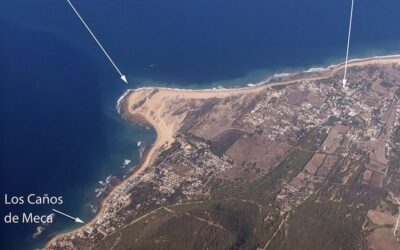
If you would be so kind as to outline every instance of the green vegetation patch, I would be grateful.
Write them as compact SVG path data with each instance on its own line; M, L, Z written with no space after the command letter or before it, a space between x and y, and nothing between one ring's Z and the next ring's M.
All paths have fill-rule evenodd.
M238 249L245 245L248 240L252 235L257 222L259 218L259 207L254 203L238 200L225 200L223 201L214 201L196 202L185 204L179 204L166 208L160 208L114 234L107 237L99 243L96 249L108 249L112 246L116 249Z
M178 214L172 213L163 209L159 209L156 213L152 214L138 222L130 225L123 229L119 232L106 238L97 245L96 249L110 249L113 245L113 249L139 249L143 250L164 249L174 249L178 250L195 249L228 249L234 244L235 238L233 234L218 227L211 226L207 223L185 214Z
M235 248L239 248L245 244L252 235L260 214L259 207L255 204L247 201L230 199L229 200L213 201L209 201L202 203L196 203L185 205L174 206L173 209L179 213L187 213L197 218L200 218L211 222L222 227L233 235L235 239L231 247Z
M356 209L350 208L343 204L329 201L320 203L309 200L294 210L287 222L287 227L288 233L280 249L310 249L358 249L361 238L360 228L361 228L363 217Z

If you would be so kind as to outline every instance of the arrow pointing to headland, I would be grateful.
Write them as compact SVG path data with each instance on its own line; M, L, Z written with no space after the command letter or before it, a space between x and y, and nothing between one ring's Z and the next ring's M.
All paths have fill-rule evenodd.
M351 7L350 18L348 34L347 45L346 56L344 72L344 77L342 82L343 84L343 88L346 89L347 79L347 73L348 61L350 45L351 36L352 24L353 15L354 5L354 0L352 0Z
M76 218L62 212L55 209L52 209L53 211L57 213L67 217L74 220L76 223L84 223L80 218L76 217Z
M69 4L78 17L89 32L98 45L104 53L108 59L117 71L119 74L121 79L126 83L128 83L126 76L123 74L121 72L117 66L109 55L99 41L92 31L81 16L77 10L74 6L70 1L71 0L66 0Z

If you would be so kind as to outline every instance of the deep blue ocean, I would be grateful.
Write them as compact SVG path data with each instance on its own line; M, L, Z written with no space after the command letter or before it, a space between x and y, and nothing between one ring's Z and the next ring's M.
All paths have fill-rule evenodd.
M49 194L64 197L64 204L55 208L88 221L93 215L90 205L95 196L94 189L109 175L121 176L127 171L120 166L126 158L137 164L139 156L137 141L150 145L155 139L154 131L131 125L121 119L115 109L116 102L126 89L141 86L154 85L205 88L218 85L233 86L259 81L274 73L295 71L338 63L344 60L350 4L350 0L296 0L274 1L204 0L200 1L182 0L71 0L130 81L129 86L125 85L70 8L65 0L2 0L0 4L0 188L1 219L0 250L34 249L42 246L51 235L77 226L71 220L58 216L53 224L36 240L31 237L38 225L27 224L6 225L2 219L9 213L34 212L40 214L50 214L52 206L20 206L4 205L4 195ZM400 0L375 1L368 0L356 1L350 58L400 53Z

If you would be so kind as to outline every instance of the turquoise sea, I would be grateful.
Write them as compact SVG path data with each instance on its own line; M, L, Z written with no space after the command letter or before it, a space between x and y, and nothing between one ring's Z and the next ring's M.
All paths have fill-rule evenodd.
M38 224L5 224L3 218L9 213L33 212L39 214L48 214L55 208L87 220L94 216L91 206L96 195L94 191L110 175L121 177L138 162L140 147L136 144L149 145L156 139L153 130L131 125L120 118L115 109L116 102L127 88L154 85L188 88L207 88L221 85L227 87L256 83L275 73L298 71L314 67L327 66L344 60L348 21L351 0L307 0L261 1L219 0L187 1L181 0L71 0L131 82L126 86L74 14L65 0L14 0L0 2L0 179L0 199L1 208L0 249L11 250L39 248L54 234L77 226L70 219L59 217L36 239L31 238ZM378 55L396 54L400 52L400 31L397 27L400 20L398 0L375 1L356 1L350 58ZM30 193L64 196L64 204L55 206L39 205L4 205L4 194L22 196ZM132 161L126 168L121 167L126 159Z

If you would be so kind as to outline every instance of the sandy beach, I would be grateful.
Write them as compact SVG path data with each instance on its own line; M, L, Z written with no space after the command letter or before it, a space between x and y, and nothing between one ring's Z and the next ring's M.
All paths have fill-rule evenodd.
M341 74L344 68L344 62L318 71L296 73L286 77L282 77L280 81L269 80L258 84L255 86L226 89L201 89L197 90L165 88L145 87L129 91L119 100L118 105L119 112L124 118L132 122L145 124L151 126L157 132L157 138L150 150L143 160L142 164L135 169L131 176L137 176L141 174L150 166L156 158L158 153L165 149L174 141L174 137L184 117L174 120L168 119L167 112L173 112L173 107L168 106L164 103L165 98L172 99L170 98L198 99L217 98L238 95L255 93L265 89L275 86L285 85L300 81L318 80ZM108 201L118 189L118 184L103 201L97 214L91 221L84 225L71 231L58 235L48 242L44 249L51 249L51 244L65 235L85 229L97 221L107 209ZM376 64L396 64L400 63L400 55L394 55L392 56L374 57L349 61L348 67L362 66ZM134 108L141 100L144 104L137 108ZM157 90L156 94L152 95L153 90ZM148 98L149 94L153 97Z

